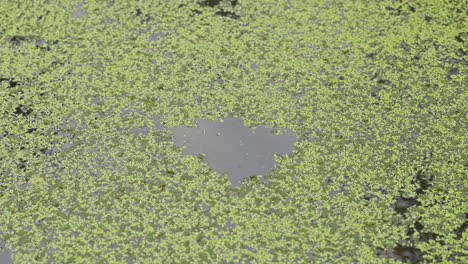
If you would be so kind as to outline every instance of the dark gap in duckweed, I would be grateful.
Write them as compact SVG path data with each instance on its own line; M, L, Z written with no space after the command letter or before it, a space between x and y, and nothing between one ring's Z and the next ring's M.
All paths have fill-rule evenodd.
M23 87L32 81L30 78L21 77L11 78L0 77L0 83L6 83L6 88L9 92L9 96L17 98L20 100L24 99L23 93L24 95ZM46 42L43 40L28 36L11 36L4 39L6 41L14 44L14 46L19 46L26 41L35 41L36 48L40 48L46 51L50 51L49 46L59 43L55 41L51 43ZM21 116L27 118L35 111L32 106L20 103L16 106L6 113L17 117ZM24 172L28 171L29 162L27 159L19 158L16 162L16 167ZM40 154L47 155L55 153L46 148L42 148L37 151L33 152L34 157L40 155ZM25 134L37 134L37 128L28 128L25 132ZM5 134L1 135L1 138L7 137L10 133L6 130ZM21 146L18 150L24 150L25 146ZM24 181L27 182L30 180L27 176ZM7 190L7 186L2 185L1 187ZM43 96L46 92L43 92L38 95ZM41 72L38 74L42 74L46 72ZM56 135L57 131L52 134ZM9 149L13 150L14 146ZM43 45L47 43L47 47ZM41 133L39 134L43 135L45 134Z
M22 104L19 104L15 109L14 113L16 116L21 115L26 117L27 116L31 114L34 110L32 108Z
M456 239L459 240L462 238L462 234L466 231L466 229L468 226L468 213L464 213L464 216L465 222L458 227L459 228L454 229L454 233L456 234Z
M238 1L236 0L201 0L203 1L199 1L199 5L203 6L207 6L212 7L219 6L221 2L226 2L230 3L232 7L235 7L237 5Z
M424 261L424 255L421 250L420 250L414 246L406 246L399 243L391 249L377 248L376 255L387 258L392 258L396 260L413 263L420 263ZM411 206L419 206L422 204L418 201L418 197L406 197L402 195L397 197L393 207L396 213L402 216L406 219L407 218L406 214ZM422 169L414 168L417 172L413 177L412 184L417 186L416 191L417 194L423 194L431 185L428 183L434 179L432 175L427 176ZM414 227L408 227L406 234L408 237L406 242L410 244L414 245L413 235L417 230L418 234L424 227L418 219L414 224ZM433 233L420 233L420 241L426 241L437 238L437 235ZM374 195L363 196L366 200L370 199Z
M0 84L4 85L8 91L10 91L8 95L11 97L18 97L21 101L25 96L18 96L24 93L21 88L23 85L23 81L17 79L0 77ZM17 117L20 116L26 117L30 115L34 110L33 108L27 105L23 104L18 104L10 113ZM21 41L30 40L34 38L23 36L13 36L11 37L6 37L5 41L14 43L16 47L21 44ZM16 163L17 168L23 171L27 171L27 165L28 161L20 157ZM26 134L30 134L37 130L37 128L26 129ZM5 130L5 134L1 135L1 138L7 137L9 134L9 132ZM40 43L36 42L36 48L41 46L43 41ZM1 188L5 189L8 187L1 184ZM24 150L25 148L23 145L19 150ZM14 88L18 88L14 90ZM27 82L27 80L24 81ZM0 159L3 160L3 158Z
M31 36L14 35L4 38L4 41L11 44L16 47L20 47L23 43L28 42L34 42L36 47L45 51L52 51L51 47L59 43L58 39L50 42ZM13 97L17 97L21 100L25 99L21 94L24 94L22 87L26 84L31 82L30 78L26 78L23 80L16 80L18 79L0 77L0 83L5 82L7 83L6 88L10 91L9 96ZM35 111L33 107L29 105L20 103L14 108L13 115L27 117ZM26 165L27 160L20 160L18 167L26 171ZM52 62L52 66L58 65L63 66L65 63L58 61ZM28 129L26 133L31 133L37 129ZM38 95L42 96L47 93L43 92ZM45 74L45 70L38 73L41 74ZM37 78L36 75L33 79Z
M214 8L220 9L214 13L217 15L234 19L239 19L241 16L233 12L224 10L222 7L219 7L222 2L226 3L227 2L228 3L233 7L237 6L238 1L236 0L202 0L204 1L199 1L198 4L202 7L210 7L214 9L216 9ZM197 14L201 14L202 12L198 10L193 10L191 11Z
M426 193L432 185L431 183L434 179L434 175L427 172L423 169L413 168L417 171L411 183L417 187L415 191L417 195L414 197L405 197L402 195L396 197L396 201L393 207L397 214L402 215L405 219L407 218L406 214L411 206L421 206L421 204L418 200L418 195L422 195ZM425 254L415 246L410 246L398 244L391 249L378 248L375 255L402 261L406 263L423 263ZM406 234L408 237L405 242L410 245L414 245L419 242L428 242L432 240L442 245L445 245L444 241L436 240L440 237L438 234L431 232L424 232L424 226L421 222L421 216L413 223L414 227L408 227ZM454 229L457 239L461 239L461 235L466 229L467 223L466 221L458 228ZM460 252L453 252L449 259L454 261L456 256L468 256L468 254ZM361 198L368 200L377 197L371 194L367 194ZM443 258L440 256L434 256L439 262ZM465 219L467 219L468 214L465 212ZM418 234L418 239L413 237ZM432 157L432 153L431 151L430 157Z
M2 82L6 82L7 84L7 88L13 88L21 84L17 81L13 79L9 78L2 78L4 77L0 78L0 85ZM10 96L14 96L12 95L10 94Z
M209 7L215 9L217 8L220 9L213 14L220 16L235 19L239 19L241 16L233 12L224 10L224 8L219 7L220 3L224 1L216 0L206 0L196 3L201 7ZM203 12L197 9L191 9L189 10L193 13L188 16L193 17L197 15L203 14ZM233 8L237 5L237 0L232 0L234 1L226 1L230 3ZM179 4L178 8L182 8L188 5L186 4Z
M59 43L58 39L51 42L45 41L44 39L40 39L33 36L26 36L14 35L12 36L6 37L4 40L9 43L17 47L22 45L22 43L27 42L34 42L36 48L41 49L45 51L50 51L52 50L52 46L57 44Z

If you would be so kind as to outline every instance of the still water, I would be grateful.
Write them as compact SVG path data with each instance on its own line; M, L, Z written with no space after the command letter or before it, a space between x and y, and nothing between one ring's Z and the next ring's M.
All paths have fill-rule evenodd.
M281 130L259 127L254 130L245 126L242 118L226 117L223 122L213 121L208 119L198 120L196 127L188 127L184 125L172 129L175 144L180 147L185 146L183 153L189 155L197 155L202 154L211 169L221 174L227 172L230 183L234 187L240 186L242 180L250 176L263 175L270 172L275 164L274 154L283 155L291 153L293 149L294 142L298 140L294 133L289 130ZM278 130L281 134L277 134Z

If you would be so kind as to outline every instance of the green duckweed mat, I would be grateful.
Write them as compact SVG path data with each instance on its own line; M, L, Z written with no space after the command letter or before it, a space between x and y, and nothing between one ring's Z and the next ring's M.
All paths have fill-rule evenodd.
M0 0L0 240L12 263L467 263L467 240L468 94L467 83L467 0L394 0L370 1L321 0L143 1L129 0L97 1L24 1ZM242 117L247 127L276 127L293 130L298 138L292 153L276 158L277 163L266 183L253 178L243 182L239 188L232 188L226 176L208 169L197 155L184 155L166 129L156 126L152 119L157 114L166 128L192 124L195 119L219 120L228 117ZM145 129L146 133L131 133L136 129Z

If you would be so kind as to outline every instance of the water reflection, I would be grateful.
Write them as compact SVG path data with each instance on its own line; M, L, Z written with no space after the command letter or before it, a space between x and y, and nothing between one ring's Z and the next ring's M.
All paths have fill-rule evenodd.
M280 134L275 135L276 130L259 126L255 131L244 125L242 118L227 117L223 122L214 121L207 119L196 121L197 127L188 127L184 125L172 129L174 139L177 146L186 146L182 153L192 155L204 154L206 161L212 170L222 174L224 171L228 173L229 180L233 187L238 187L243 179L255 175L263 175L269 172L274 166L275 162L273 154L285 155L291 153L293 149L293 145L298 139L292 131L283 129Z

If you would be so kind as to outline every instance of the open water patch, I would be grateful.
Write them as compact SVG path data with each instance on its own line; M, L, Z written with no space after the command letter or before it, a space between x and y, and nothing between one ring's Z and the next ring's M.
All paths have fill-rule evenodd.
M185 146L183 153L189 155L202 155L211 169L221 174L227 173L228 179L233 187L239 187L244 179L254 176L264 175L270 172L275 164L275 159L274 154L283 155L292 153L294 143L298 140L294 132L288 129L277 129L262 127L258 127L254 130L244 125L244 123L241 117L227 117L221 122L208 119L197 120L197 126L191 127L183 125L171 129L175 143L179 147ZM267 182L262 177L260 181Z

